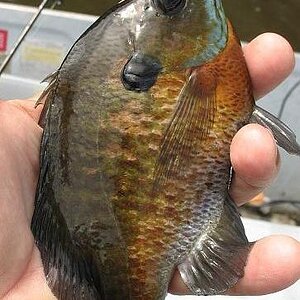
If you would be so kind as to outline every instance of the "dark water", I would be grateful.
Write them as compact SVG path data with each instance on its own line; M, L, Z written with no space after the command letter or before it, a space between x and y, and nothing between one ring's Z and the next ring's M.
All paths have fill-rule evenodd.
M278 33L282 35L288 39L296 51L300 51L300 0L223 0L227 15L231 20L242 39L248 41L263 32L270 31ZM120 0L64 0L62 5L59 9L96 15L100 15ZM2 2L15 3L38 6L42 1L32 0L7 0Z

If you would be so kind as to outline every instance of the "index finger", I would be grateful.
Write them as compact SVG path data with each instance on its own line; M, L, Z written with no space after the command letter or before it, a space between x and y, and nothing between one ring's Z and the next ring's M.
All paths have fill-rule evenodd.
M258 36L247 45L243 49L250 75L252 80L254 96L258 98L262 97L272 90L284 80L292 71L295 65L295 59L294 52L290 44L280 35L273 33L265 33Z
M276 176L279 168L279 158L276 145L268 130L257 125L251 125L243 128L239 131L233 140L231 147L231 161L235 171L230 190L230 194L237 203L242 204L248 201L267 187L273 180ZM255 95L258 99L270 91L287 77L293 69L295 62L294 53L292 48L288 42L282 37L276 34L268 33L259 36L246 46L244 48L245 56L252 81Z

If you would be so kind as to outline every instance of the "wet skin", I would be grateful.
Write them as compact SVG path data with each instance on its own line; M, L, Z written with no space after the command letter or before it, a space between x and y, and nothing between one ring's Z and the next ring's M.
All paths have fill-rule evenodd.
M25 101L16 100L7 102L0 102L0 158L1 162L0 169L1 178L0 185L0 199L2 208L0 214L0 220L2 227L0 238L0 299L26 299L24 295L31 299L52 299L53 297L46 283L41 262L38 251L34 244L30 229L30 222L33 210L33 204L38 171L38 160L39 146L42 130L37 124L41 108L33 109L34 101ZM231 160L236 173L231 189L231 195L239 205L246 202L269 185L277 174L279 161L275 144L273 139L267 130L257 125L248 125L240 130L234 139L231 148ZM229 293L248 295L269 293L285 288L300 278L299 265L300 246L299 242L283 236L264 238L256 243L251 253L245 276ZM245 54L255 90L257 99L271 90L289 74L294 64L294 59L290 46L280 37L270 34L265 34L254 41L244 49ZM170 285L170 292L177 293L189 293L176 273ZM272 58L271 53L277 53ZM248 155L244 155L246 148Z

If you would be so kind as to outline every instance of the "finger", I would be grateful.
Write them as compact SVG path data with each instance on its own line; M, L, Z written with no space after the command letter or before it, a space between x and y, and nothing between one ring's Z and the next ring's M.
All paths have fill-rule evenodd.
M289 43L281 36L273 33L264 33L253 40L243 48L248 67L252 80L255 98L260 98L272 90L290 74L294 67L295 63L295 59L293 50Z
M300 279L300 243L294 239L284 236L273 236L271 237L264 238L255 243L250 253L247 264L245 268L245 275L236 285L236 286L228 291L228 294L233 295L261 295L276 292L288 287ZM180 294L190 294L190 292L181 279L179 272L176 270L170 285L169 290L171 293Z
M25 113L29 116L37 123L40 117L41 112L43 107L43 105L40 105L36 106L36 100L26 99L28 100L15 100L5 101L8 103L13 105L17 108Z
M279 168L279 156L276 144L272 135L267 129L259 125L254 124L250 124L240 129L234 138L231 145L231 161L234 172L234 174L230 188L230 195L235 200L238 205L242 205L264 190L273 180L277 175Z
M253 248L251 251L245 270L245 276L240 280L236 286L229 291L229 294L236 295L259 295L273 293L279 291L288 287L300 279L300 243L292 238L285 236L273 236L264 238L255 243Z

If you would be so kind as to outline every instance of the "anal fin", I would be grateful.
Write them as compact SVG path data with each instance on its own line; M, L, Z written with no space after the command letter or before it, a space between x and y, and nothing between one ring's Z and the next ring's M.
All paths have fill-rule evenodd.
M182 278L185 283L192 292L197 295L214 295L223 293L236 284L239 279L243 277L245 267L250 249L250 244L247 239L239 213L235 204L228 196L224 203L224 208L218 223L214 229L200 236L189 253L184 260L178 267Z

